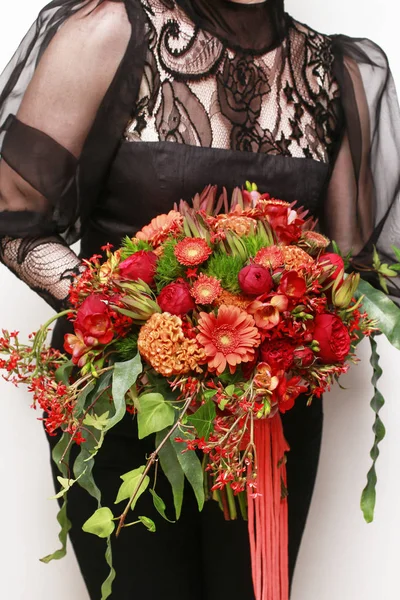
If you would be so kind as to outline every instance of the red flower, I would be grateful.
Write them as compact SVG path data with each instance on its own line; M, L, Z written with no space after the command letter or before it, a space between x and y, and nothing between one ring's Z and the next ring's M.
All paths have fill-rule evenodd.
M206 241L202 238L194 238L186 237L175 246L174 253L179 263L188 266L196 266L206 261L212 252Z
M151 286L154 282L154 277L156 269L157 257L155 253L150 251L140 250L121 262L119 266L119 271L121 278L133 281L141 280Z
M281 201L273 200L265 202L264 210L264 214L274 231L278 239L278 241L284 244L289 244L297 240L301 237L302 231L301 227L304 223L304 219L301 218L296 211L292 210L289 204Z
M218 279L201 274L193 285L191 293L194 298L196 303L205 305L210 304L217 298L222 291L221 285Z
M163 288L157 299L159 305L163 312L167 312L173 315L178 315L178 316L186 314L195 308L195 303L191 295L189 286L185 283L171 283Z
M251 264L240 271L238 277L240 287L243 293L256 296L270 292L273 286L273 280L268 269L260 265Z
M332 267L332 272L328 275L323 277L324 283L329 283L327 282L334 281L339 277L340 271L343 271L342 276L344 272L344 265L343 258L337 254L333 252L328 252L320 256L318 260L318 264L327 267ZM333 269L334 266L337 269Z
M294 361L294 353L295 347L289 342L285 340L274 340L272 341L266 341L261 345L260 350L261 360L269 365L274 369L284 370L286 372L290 369Z
M72 363L80 367L83 367L87 360L87 354L90 349L85 343L82 333L80 331L76 331L76 335L72 334L66 334L64 337L64 349L72 355Z
M292 298L301 298L305 294L306 290L306 283L303 277L297 274L297 271L292 270L283 274L280 281L278 292L283 294Z
M257 253L254 260L256 264L259 264L265 267L269 267L273 270L279 267L284 265L284 256L282 251L279 246L274 245L267 247L261 248Z
M86 298L78 310L76 319L74 325L75 332L78 333L78 331L82 334L84 341L87 346L93 346L99 344L106 344L110 342L114 335L111 325L108 306L104 303L99 295L92 294Z
M314 362L315 356L314 352L310 348L304 347L306 348L297 348L294 352L294 360L297 366L305 368L308 367Z
M298 376L292 378L288 380L283 376L280 380L277 388L274 393L276 399L277 399L280 413L284 413L293 408L295 401L301 393L307 392L308 387L300 384L302 378Z
M328 313L324 313L316 316L314 321L315 327L313 338L319 343L320 350L317 354L321 362L325 364L343 363L349 353L351 340L349 333L342 321L338 316Z

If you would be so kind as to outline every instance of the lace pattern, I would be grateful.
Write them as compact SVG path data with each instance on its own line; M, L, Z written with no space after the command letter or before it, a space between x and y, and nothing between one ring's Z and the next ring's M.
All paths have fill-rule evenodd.
M302 158L309 158L328 163L335 151L340 129L340 105L338 85L333 75L333 59L331 37L320 34L288 17L288 32L281 45L262 54L227 47L221 40L202 30L190 21L185 12L171 0L142 0L147 16L148 53L137 105L134 115L125 132L125 139L132 142L144 141L148 142L167 141L207 147L257 152Z
M8 268L42 297L56 310L61 310L68 306L68 292L74 277L82 271L81 262L74 252L57 236L52 236L47 238L31 238L17 239L5 237L0 239L0 259Z

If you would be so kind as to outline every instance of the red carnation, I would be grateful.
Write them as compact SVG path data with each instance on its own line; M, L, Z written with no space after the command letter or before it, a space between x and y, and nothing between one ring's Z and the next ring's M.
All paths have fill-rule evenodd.
M157 257L155 253L151 251L140 250L121 262L119 266L119 271L121 278L133 281L141 280L151 286L154 282L154 277L156 269Z
M113 337L113 332L108 307L99 295L92 294L86 298L78 310L74 326L75 331L81 333L84 341L87 346L93 346L99 344L106 344L110 342Z
M292 270L283 274L280 281L278 292L290 297L291 298L301 298L305 294L306 290L306 283L303 277L299 275L296 271Z
M256 296L270 292L273 286L273 280L268 269L260 265L253 264L243 268L239 273L238 279L241 290L246 294Z
M313 338L318 342L320 349L317 355L322 363L327 364L343 363L349 353L351 344L349 332L339 317L329 313L323 313L316 316L314 322L315 326Z
M293 364L295 347L289 342L285 340L277 340L271 341L267 340L261 345L260 350L261 361L269 364L274 369L284 370L286 372L290 369Z
M162 289L157 299L159 305L163 312L167 312L173 315L182 315L186 314L195 308L195 304L190 291L190 287L185 283L171 283Z

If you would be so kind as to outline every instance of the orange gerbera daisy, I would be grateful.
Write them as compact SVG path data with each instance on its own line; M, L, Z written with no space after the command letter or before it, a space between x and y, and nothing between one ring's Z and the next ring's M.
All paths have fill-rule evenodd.
M212 252L206 241L202 238L194 238L186 237L177 244L174 249L174 253L177 259L181 264L189 267L198 265L206 261Z
M135 235L137 239L151 242L155 246L157 246L167 239L168 235L173 231L178 232L182 231L183 217L179 212L172 210L167 214L159 215L152 220L149 225L147 225Z
M205 305L210 304L217 298L222 291L221 285L218 279L201 274L193 285L191 291L191 293L194 298L196 303Z
M237 365L243 362L248 362L254 359L255 350L260 343L260 336L255 324L253 317L243 310L237 307L229 305L224 305L219 308L217 316L202 312L198 322L199 333L196 338L203 347L207 357L209 371L215 371L218 375L222 373L228 364L231 374L235 372Z

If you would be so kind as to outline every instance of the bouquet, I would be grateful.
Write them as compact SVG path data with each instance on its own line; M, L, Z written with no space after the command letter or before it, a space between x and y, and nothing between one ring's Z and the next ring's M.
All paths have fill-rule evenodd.
M292 409L299 395L306 394L309 402L316 401L356 360L355 349L362 337L371 337L375 391L372 405L376 414L373 462L361 503L367 521L372 520L375 498L375 464L384 430L378 413L384 400L376 388L380 373L374 335L381 329L398 348L400 344L395 331L400 321L398 308L382 293L363 281L357 273L346 274L352 256L343 257L335 244L316 231L316 222L300 207L259 193L255 184L247 184L245 190L236 189L229 202L226 191L218 198L216 188L209 186L189 204L183 201L167 214L158 216L132 238L125 238L120 248L102 247L105 256L97 255L85 262L86 269L70 289L70 308L44 325L26 346L19 341L17 332L2 331L0 367L7 371L6 378L15 384L26 383L33 395L33 406L42 408L48 434L63 433L52 455L60 470L60 490L55 497L64 500L59 514L62 547L43 561L64 555L69 524L66 509L69 488L78 484L98 500L98 508L83 526L84 530L107 540L106 558L112 570L102 589L102 599L109 597L115 573L111 563L110 536L133 524L156 531L156 524L146 516L130 517L141 494L151 493L159 516L166 518L166 505L157 493L156 464L160 464L172 486L176 519L181 511L185 476L193 489L200 511L206 499L218 501L226 519L234 519L239 515L248 520L254 588L257 600L288 600L287 553L287 499L285 455L289 450L283 434L280 414ZM154 453L123 475L116 503L126 503L118 514L101 504L101 495L92 476L93 464L108 431L129 414L140 440L150 435L155 437ZM65 355L45 345L50 322L65 315L73 322L74 332L65 336ZM376 254L374 265L383 282L398 273L400 265L381 264ZM68 465L72 443L81 447L74 465Z

